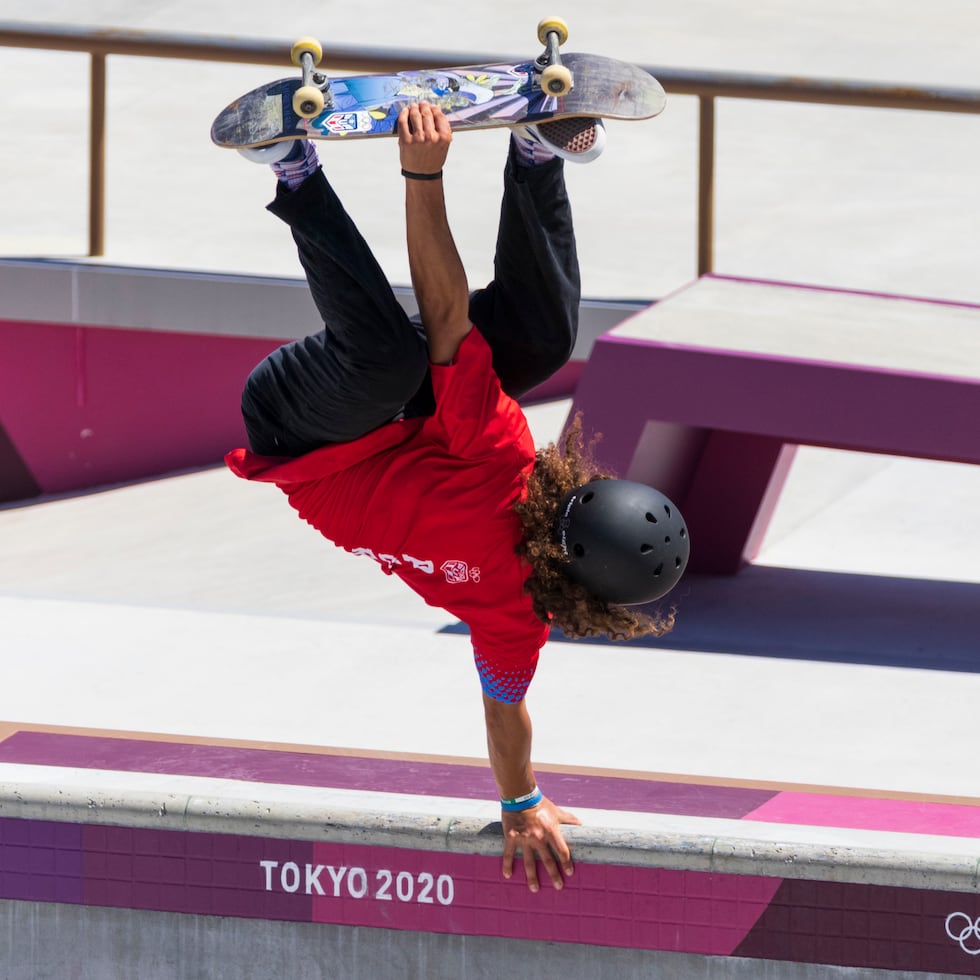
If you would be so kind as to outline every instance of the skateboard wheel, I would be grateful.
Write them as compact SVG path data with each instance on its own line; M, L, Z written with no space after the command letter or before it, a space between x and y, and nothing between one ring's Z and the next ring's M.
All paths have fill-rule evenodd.
M302 63L301 58L303 53L308 53L312 55L314 65L318 64L322 57L322 48L317 39L308 36L301 38L294 43L291 50L291 59L293 64L298 67L302 67Z
M552 96L562 96L568 94L573 86L573 79L570 71L565 65L550 65L542 71L540 84L543 91Z
M546 45L548 42L548 33L555 32L558 36L558 44L561 45L567 41L569 32L567 24L563 19L556 17L550 17L540 21L538 27L538 38L539 42Z
M323 91L313 86L302 86L294 92L292 103L294 112L302 118L311 119L319 115L324 109L325 101Z

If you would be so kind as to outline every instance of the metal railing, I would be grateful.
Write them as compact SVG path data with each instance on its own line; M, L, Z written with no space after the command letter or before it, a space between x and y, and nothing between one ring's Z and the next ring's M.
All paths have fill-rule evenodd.
M670 95L695 96L698 100L698 202L697 267L699 276L712 271L714 262L715 106L717 98L725 98L924 111L980 114L980 89L914 87L852 81L841 81L643 66L655 75ZM105 215L106 57L113 55L267 65L289 72L291 43L207 36L44 25L0 21L0 46L89 53L90 59L89 213L89 255L104 255ZM324 50L324 63L328 71L387 72L411 68L505 62L527 60L528 52L520 56L466 52L380 49L357 47L331 47Z

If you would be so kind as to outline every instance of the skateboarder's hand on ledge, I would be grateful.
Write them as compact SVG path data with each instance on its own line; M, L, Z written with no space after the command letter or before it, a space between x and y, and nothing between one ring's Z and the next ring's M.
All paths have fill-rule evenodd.
M525 871L525 875L530 891L538 892L540 887L536 862L540 859L554 888L559 889L564 888L564 879L571 876L574 870L569 847L561 831L561 824L580 825L580 819L558 807L547 798L543 796L540 804L531 809L517 813L503 813L502 818L504 837L503 873L506 878L512 877L515 858L519 850Z
M579 825L580 819L558 807L538 790L531 761L532 728L525 702L506 703L483 696L490 763L502 798L502 825L504 837L503 873L506 878L512 877L514 862L519 850L529 890L536 893L540 888L537 863L540 859L553 886L559 890L574 870L569 848L561 830L561 825Z

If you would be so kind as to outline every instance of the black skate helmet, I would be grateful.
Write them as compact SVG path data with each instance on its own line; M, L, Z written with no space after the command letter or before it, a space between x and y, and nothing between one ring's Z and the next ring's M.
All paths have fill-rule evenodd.
M569 560L568 575L599 599L613 604L628 605L653 601L666 595L679 581L687 565L690 547L688 534L680 512L666 496L648 485L626 480L599 479L579 486L565 495L560 504L556 529L560 543Z

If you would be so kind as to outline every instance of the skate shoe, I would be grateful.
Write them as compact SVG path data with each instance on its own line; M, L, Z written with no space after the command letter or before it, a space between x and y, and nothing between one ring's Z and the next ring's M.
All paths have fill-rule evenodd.
M258 147L240 148L238 152L250 161L271 166L279 181L294 189L315 172L319 165L315 142L305 139L283 141Z
M521 161L530 164L545 162L555 156L574 162L587 163L595 159L602 153L605 146L605 129L601 119L586 117L573 117L562 119L515 127L512 131Z

